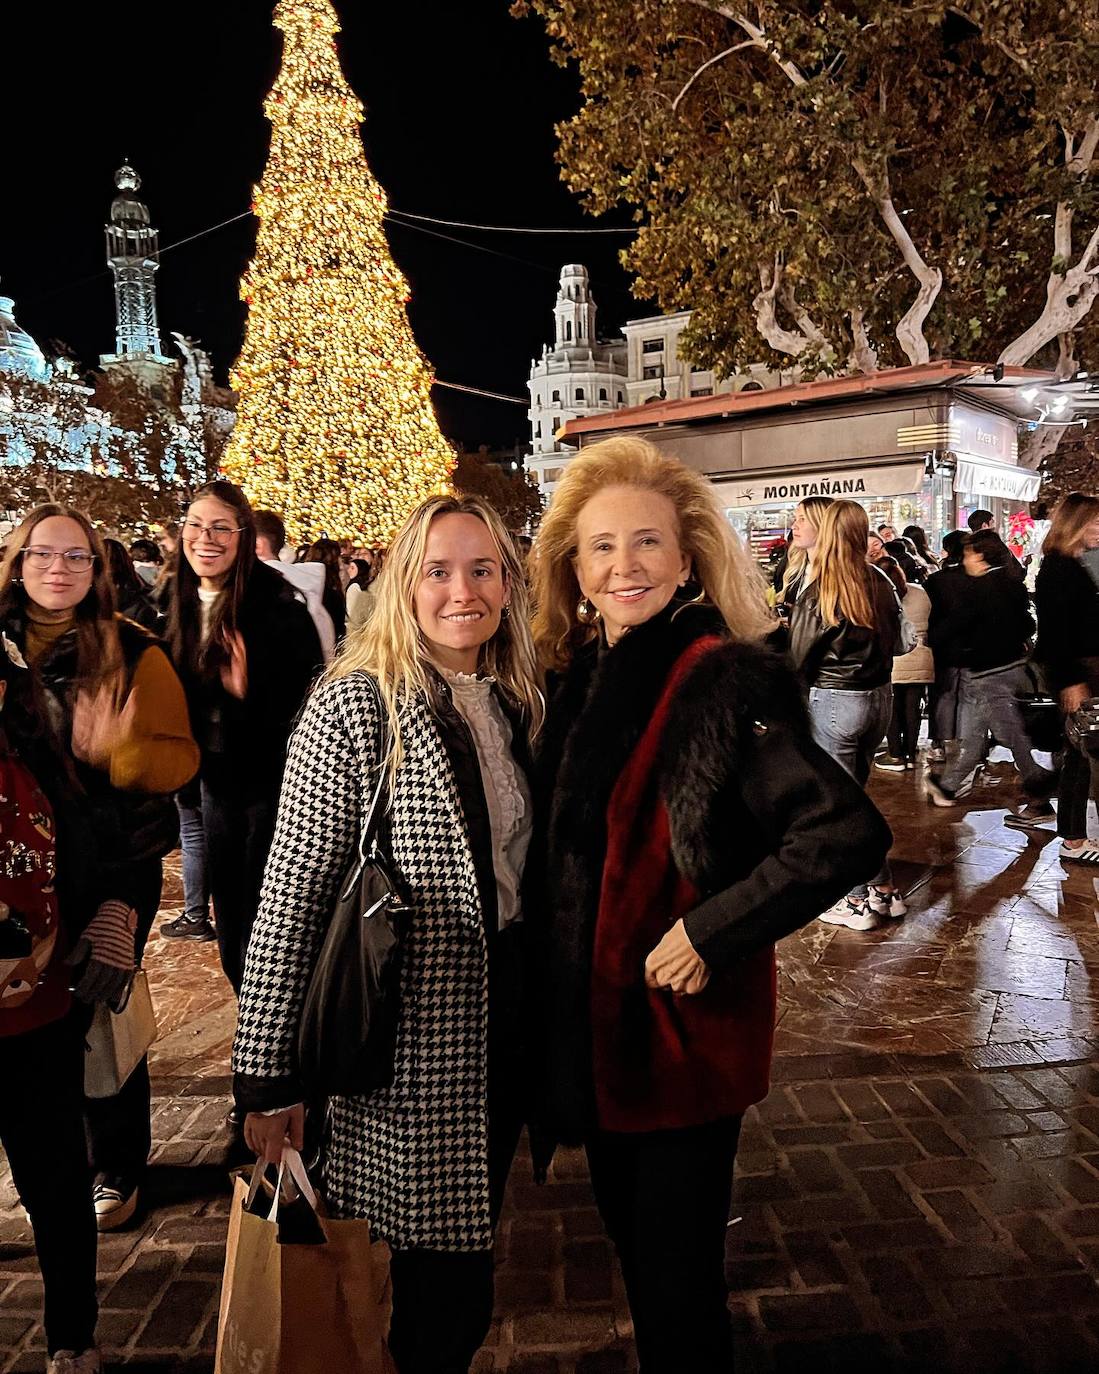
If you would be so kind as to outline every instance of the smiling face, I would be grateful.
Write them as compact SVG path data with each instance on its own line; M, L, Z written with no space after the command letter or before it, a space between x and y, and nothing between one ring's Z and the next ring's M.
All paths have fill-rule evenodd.
M475 514L450 513L436 517L430 525L414 601L415 616L435 664L455 672L476 673L482 647L496 635L509 594L500 552L487 525Z
M871 534L868 538L868 557L871 562L881 562L886 555L883 543L880 537L875 534Z
M240 543L239 516L232 507L212 496L198 498L190 505L182 527L182 539L184 555L203 586L209 588L220 588L225 582L236 560Z
M87 596L93 581L94 563L89 561L83 569L61 556L69 552L92 553L88 539L79 523L67 516L50 516L38 523L29 536L21 562L21 575L25 593L32 604L53 616L60 617L70 612ZM36 560L26 555L31 550L49 550L54 555L46 568L35 567Z
M612 486L600 491L581 508L577 521L577 554L573 564L582 593L602 615L608 642L614 644L627 630L643 623L664 609L690 576L690 558L680 547L678 518L672 502L661 493L634 486Z

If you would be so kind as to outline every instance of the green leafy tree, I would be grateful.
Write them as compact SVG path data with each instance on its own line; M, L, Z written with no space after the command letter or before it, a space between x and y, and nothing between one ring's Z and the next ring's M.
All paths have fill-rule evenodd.
M925 362L932 356L994 358L1017 366L1040 358L1068 376L1099 338L1099 195L1095 186L1099 128L1099 8L1041 0L754 0L517 0L512 12L544 18L555 61L578 64L583 105L558 128L563 176L593 213L630 206L640 228L622 260L636 275L635 293L670 310L694 310L684 343L693 361L729 374L759 359L813 373Z
M462 494L479 495L495 508L507 527L514 532L523 532L540 518L543 506L542 498L537 485L530 473L524 471L508 472L486 459L484 453L461 450L451 479L455 489Z

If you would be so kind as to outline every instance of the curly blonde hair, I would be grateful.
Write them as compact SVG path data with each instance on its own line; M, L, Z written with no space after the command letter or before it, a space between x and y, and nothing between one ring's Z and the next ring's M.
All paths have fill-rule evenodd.
M582 508L602 489L617 486L643 488L665 496L675 508L680 546L691 562L692 576L707 601L718 609L735 638L759 642L774 629L774 619L767 606L763 574L745 550L723 514L714 489L704 477L640 437L618 437L596 443L569 461L539 530L533 549L534 642L543 666L558 669L566 667L575 651L597 634L596 626L577 623L576 610L581 594L574 567L577 550L577 521Z
M474 515L486 525L500 556L503 578L509 590L509 610L493 637L482 648L480 670L495 678L501 689L527 716L534 736L542 723L544 703L529 624L527 587L516 546L496 511L479 496L441 496L426 500L409 514L389 548L382 571L376 580L376 603L369 620L347 635L341 652L327 670L324 680L333 681L363 669L376 679L388 717L393 748L388 761L391 783L403 758L399 727L401 704L428 692L429 647L416 618L415 603L430 527L437 518L450 514Z

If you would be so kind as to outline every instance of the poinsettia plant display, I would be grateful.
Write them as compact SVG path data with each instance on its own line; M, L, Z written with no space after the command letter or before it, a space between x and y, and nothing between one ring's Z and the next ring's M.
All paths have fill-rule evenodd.
M1035 525L1033 517L1026 510L1019 510L1010 517L1008 524L1008 546L1017 557L1021 557L1031 550Z

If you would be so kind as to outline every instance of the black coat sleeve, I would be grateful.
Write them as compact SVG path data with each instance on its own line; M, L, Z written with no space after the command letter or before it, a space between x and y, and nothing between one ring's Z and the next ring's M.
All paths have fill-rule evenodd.
M697 952L714 971L724 969L739 959L803 927L854 886L874 876L884 860L893 839L884 819L849 775L813 742L803 724L765 718L742 724L735 748L738 793L744 812L765 837L770 850L746 876L708 897L685 918L686 931ZM739 841L731 826L727 841L733 850Z

